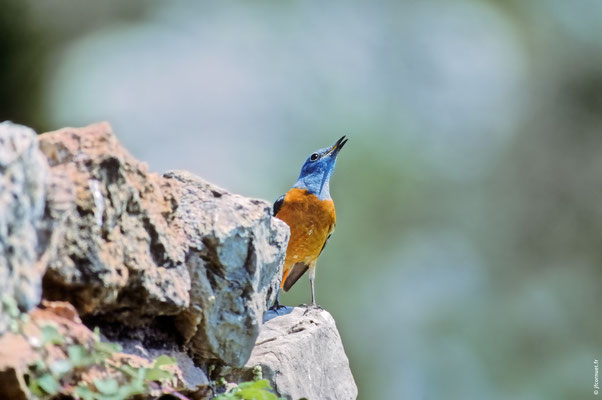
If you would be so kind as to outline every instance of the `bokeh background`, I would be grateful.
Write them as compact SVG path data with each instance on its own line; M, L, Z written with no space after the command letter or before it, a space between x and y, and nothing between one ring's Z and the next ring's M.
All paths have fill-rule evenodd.
M30 125L40 132L108 120L125 146L153 170L186 169L240 194L273 200L290 187L307 155L346 134L351 138L340 156L330 190L337 204L338 227L317 267L317 300L335 316L363 399L576 399L593 397L593 360L602 358L602 2L598 0L418 1L248 1L212 2L3 0L0 16L0 118ZM282 299L292 305L309 301L309 286L306 279Z

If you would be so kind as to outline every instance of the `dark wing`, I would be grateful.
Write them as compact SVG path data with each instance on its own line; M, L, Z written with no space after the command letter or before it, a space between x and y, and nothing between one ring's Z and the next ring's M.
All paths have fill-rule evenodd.
M321 255L321 254L323 251L328 241L328 240L332 235L332 233L328 235L320 251L319 255Z
M284 291L288 291L304 273L308 270L309 266L302 262L300 262L295 264L291 267L289 272L283 285Z
M284 201L285 195L281 195L275 202L273 205L273 216L276 216L277 214L281 208Z
M293 265L290 269L285 281L284 280L283 289L286 291L288 291L304 273L308 270L309 266L302 262L300 262ZM320 251L320 255L324 249L328 240L331 236L334 230L334 226L333 226L330 233L327 237Z
M322 253L328 241L332 235L334 231L335 227L334 223L331 227L330 232L327 237L320 251L319 256Z

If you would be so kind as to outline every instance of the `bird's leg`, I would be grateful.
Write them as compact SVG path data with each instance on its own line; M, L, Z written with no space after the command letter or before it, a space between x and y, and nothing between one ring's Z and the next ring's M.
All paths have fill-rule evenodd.
M307 307L306 312L304 313L306 313L311 309L316 309L323 310L322 306L317 305L315 298L315 289L314 285L315 275L315 267L309 269L309 277L311 289L311 296L312 298L311 305Z
M311 289L311 306L314 307L316 306L315 297L314 278L315 280L315 268L311 268L309 272L309 277Z

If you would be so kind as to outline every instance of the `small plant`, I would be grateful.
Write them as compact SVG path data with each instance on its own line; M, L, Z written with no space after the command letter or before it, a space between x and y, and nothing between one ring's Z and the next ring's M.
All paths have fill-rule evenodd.
M56 326L50 324L36 325L40 333L39 337L26 336L23 328L26 323L33 322L28 315L19 311L16 301L11 297L3 295L2 304L5 312L9 317L9 328L13 333L25 336L29 343L40 355L39 360L30 366L27 375L28 389L36 399L45 400L61 394L67 394L81 400L125 400L137 395L156 393L166 393L181 400L189 399L163 384L174 379L174 375L162 367L176 363L175 359L165 355L159 356L150 367L135 367L125 364L118 364L112 356L122 350L120 344L101 342L99 329L95 327L92 341L86 344L74 343L60 333ZM241 383L216 396L213 400L285 400L273 393L270 381L263 379L261 367L257 365L253 370L253 380ZM95 378L88 382L84 381L74 384L77 377L92 368L104 371L103 378ZM50 362L48 345L56 345L64 349L67 357ZM215 383L219 386L226 386L227 382L223 377Z
M122 350L120 345L100 341L100 335L97 327L94 332L94 340L91 345L73 344L66 347L68 359L54 361L49 365L39 362L31 366L29 378L29 389L32 394L42 399L63 392L62 382L69 374L96 367L112 372L111 377L93 379L91 383L83 382L79 383L73 390L73 396L85 400L125 400L135 395L148 393L154 389L165 391L161 386L155 383L170 380L174 378L173 374L161 367L175 363L174 359L165 355L158 357L150 367L135 368L128 365L119 365L111 360L112 355ZM51 325L45 325L41 327L42 337L40 349L44 350L44 345L50 343L59 345L65 343L65 339L60 334L56 328Z
M283 398L279 398L271 391L272 389L268 380L262 379L254 381L240 383L236 387L232 388L226 392L215 397L214 400L283 400Z
M122 365L111 359L114 354L121 351L121 345L101 341L99 329L95 328L92 342L87 344L67 344L67 340L53 324L39 325L40 337L26 337L22 326L29 321L29 316L20 312L13 298L6 296L2 298L3 306L10 318L9 327L12 332L25 336L29 343L40 355L39 360L29 367L27 378L29 392L39 399L48 399L59 394L65 394L67 387L71 387L70 394L80 400L124 400L136 395L148 394L152 391L167 393L182 400L188 399L162 384L167 381L174 379L174 375L162 367L176 363L175 359L165 355L159 356L150 367L133 367L129 365ZM73 386L74 377L93 368L107 372L104 378L96 378L89 382L81 382ZM47 344L64 347L67 359L59 359L48 363L49 353Z
M253 381L245 382L241 383L225 392L214 397L214 400L284 400L284 398L280 398L272 392L273 389L270 385L269 381L263 378L261 366L258 365L253 368ZM221 377L216 382L217 386L226 386L227 384L225 378Z
M9 330L14 333L20 333L22 324L28 321L28 315L20 312L17 302L12 296L3 295L1 300L4 313L9 317L8 324Z

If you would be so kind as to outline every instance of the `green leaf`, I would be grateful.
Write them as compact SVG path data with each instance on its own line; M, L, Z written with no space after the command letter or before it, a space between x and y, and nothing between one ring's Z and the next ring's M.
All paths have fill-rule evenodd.
M249 400L278 400L277 396L269 390L272 389L270 385L269 381L264 379L252 382L246 382L239 385L240 390L236 394L240 399Z
M147 392L147 386L142 381L134 380L127 385L125 385L120 387L118 393L114 397L118 399L127 399L135 395L142 394Z
M9 321L9 327L10 331L14 333L18 333L19 331L19 325L18 321L13 319Z
M241 383L238 385L240 389L248 388L265 389L263 388L272 389L268 380L262 379L264 380L261 380L246 382Z
M58 377L62 376L71 370L73 366L69 360L57 360L51 364L49 368L53 375Z
M225 393L219 395L214 398L214 400L280 400L275 394L271 392L272 389L268 380L262 379L262 380L246 382L241 383L236 387Z
M104 395L114 395L118 393L119 387L118 382L114 379L110 378L108 379L96 379L93 381L94 385L99 392Z
M106 342L102 342L98 341L94 345L95 350L101 352L111 354L118 352L122 350L121 346L119 344Z
M253 373L253 380L257 381L263 379L263 375L262 368L260 365L255 365L257 366L254 366L252 371Z
M160 367L166 365L172 365L177 363L176 359L168 356L166 355L160 355L154 362L152 366L153 368L158 367Z
M64 343L64 337L60 334L55 326L51 325L45 325L41 327L42 339L42 344L44 345L49 343L54 344L60 344Z
M33 368L38 371L42 371L46 369L46 364L43 360L39 359L33 363Z
M126 364L121 367L122 371L128 375L132 378L137 379L138 375L138 374L137 370L129 365Z
M213 400L239 400L241 399L234 394L229 392L227 393L225 393L217 395Z
M151 369L146 369L145 378L146 380L151 381L160 381L169 380L174 378L174 376L171 372L157 368L149 368Z
M89 352L84 346L80 345L70 345L67 349L68 356L70 361L74 367L80 367L87 366L93 363L94 361Z
M74 388L74 392L75 396L84 400L94 400L96 396L96 393L95 393L90 389L82 384Z
M137 371L137 375L136 380L143 382L145 378L147 368L139 368Z
M6 295L1 299L7 314L12 318L16 318L18 317L20 313L17 302L15 298L11 296Z
M45 395L45 394L42 390L38 384L38 383L37 379L30 379L30 381L28 387L29 391L34 395L38 397L41 397Z
M58 393L61 387L58 381L50 374L45 374L37 379L37 383L41 389L42 389L48 394L53 395Z

